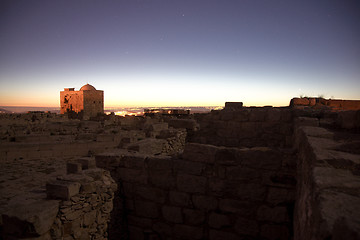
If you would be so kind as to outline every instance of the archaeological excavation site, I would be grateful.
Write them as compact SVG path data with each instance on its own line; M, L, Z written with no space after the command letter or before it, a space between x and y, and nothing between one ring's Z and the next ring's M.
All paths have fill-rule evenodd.
M288 107L246 107L240 102L227 102L222 110L213 110L207 113L197 113L173 111L152 112L142 116L125 116L94 114L103 111L103 92L86 85L78 91L66 88L61 94L61 114L46 112L31 112L24 114L0 114L1 143L0 148L0 231L1 239L62 239L175 240L346 240L360 239L360 100L335 100L319 98L293 98Z

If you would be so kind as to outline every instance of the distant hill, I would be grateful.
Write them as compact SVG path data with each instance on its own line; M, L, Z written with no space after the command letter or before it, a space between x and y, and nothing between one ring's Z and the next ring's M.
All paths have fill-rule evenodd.
M48 111L56 113L58 113L60 112L60 108L58 107L36 107L18 106L0 106L0 111L3 113L26 113L29 111Z

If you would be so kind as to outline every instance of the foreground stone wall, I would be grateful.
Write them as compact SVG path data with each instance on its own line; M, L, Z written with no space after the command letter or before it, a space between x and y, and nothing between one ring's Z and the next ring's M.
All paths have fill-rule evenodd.
M352 132L347 131L335 132L316 126L308 119L306 124L311 126L298 126L295 137L299 154L298 165L296 203L294 223L295 231L294 240L311 239L330 239L334 240L347 239L355 240L360 238L360 170L360 138ZM313 119L313 123L317 123L318 119Z
M213 111L209 114L201 114L197 115L197 120L200 126L200 130L194 133L194 135L190 140L191 142L195 142L220 146L237 147L253 147L258 146L281 147L290 147L292 144L293 120L293 113L291 109L287 108L278 108L266 107L264 108L231 108L218 111Z
M73 163L69 163L68 170L71 174L64 175L50 181L46 185L46 192L47 198L41 198L41 194L36 198L29 198L26 193L9 203L7 210L1 213L1 239L69 239L107 239L107 230L110 219L110 213L113 207L114 192L118 187L111 177L109 172L102 169L94 168L94 159L82 158Z
M290 239L292 235L292 214L295 196L295 158L291 152L278 152L265 147L259 148L242 149L221 147L193 143L186 145L182 158L158 157L148 157L144 155L121 152L108 154L102 154L95 157L97 166L110 170L112 176L121 187L115 198L115 207L109 234L111 239L116 239L120 236L127 236L131 239L239 239Z

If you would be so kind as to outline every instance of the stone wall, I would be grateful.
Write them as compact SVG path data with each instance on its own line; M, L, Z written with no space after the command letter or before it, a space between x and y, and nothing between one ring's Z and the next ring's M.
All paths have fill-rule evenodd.
M299 156L298 165L296 203L294 222L295 233L294 240L311 239L330 239L334 240L347 239L355 240L360 238L360 191L360 138L354 132L348 131L331 131L313 124L319 119L308 120L297 127L295 138Z
M118 236L127 236L131 239L273 239L291 239L292 233L292 215L295 196L295 159L292 152L279 152L266 147L260 147L239 149L192 143L186 145L183 156L179 158L163 157L150 157L143 155L123 152L97 155L96 160L97 166L107 169L120 186L120 190L116 193L114 211L109 233L110 239L119 239Z
M117 189L117 185L111 177L109 172L102 169L94 168L94 159L83 158L68 164L68 170L71 174L64 175L50 181L46 184L46 190L47 198L28 199L25 192L21 199L14 201L8 206L8 210L1 213L1 235L2 239L44 239L48 240L53 239L107 239L107 230L110 219L110 213L113 208L114 191Z
M253 147L258 146L281 147L291 147L292 141L291 143L293 128L293 113L291 109L287 108L279 108L266 107L262 108L231 108L218 111L213 111L209 114L201 114L197 115L197 120L200 126L200 130L194 133L190 141L195 142L220 146L237 147Z

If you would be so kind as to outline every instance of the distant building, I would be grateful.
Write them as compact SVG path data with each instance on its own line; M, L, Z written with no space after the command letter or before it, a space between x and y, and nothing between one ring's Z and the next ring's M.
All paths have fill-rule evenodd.
M75 91L74 88L64 88L64 91L60 91L60 113L63 114L67 113L71 116L77 118L90 119L88 118L94 117L100 114L104 113L104 92L101 90L96 90L91 84L87 84L82 86L79 91Z

